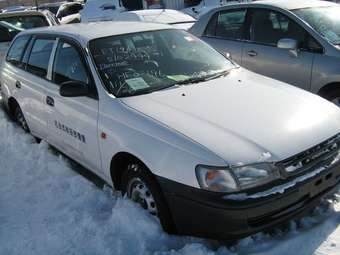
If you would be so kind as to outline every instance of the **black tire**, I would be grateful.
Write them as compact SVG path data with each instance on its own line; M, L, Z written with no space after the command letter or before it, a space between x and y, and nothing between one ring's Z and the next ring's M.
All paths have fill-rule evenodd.
M170 211L160 187L154 177L148 169L142 164L138 162L134 162L127 165L122 177L122 190L123 194L127 194L128 197L135 202L139 203L144 209L148 210L151 214L156 215L159 219L162 226L165 231L170 234L175 234L177 233L175 225L172 219ZM136 201L132 198L131 190L133 187L134 180L140 180L142 184L146 185L146 189L150 192L154 200L157 213L153 213L143 206L143 205L147 204L145 200L143 204Z
M27 133L31 132L30 131L27 123L23 113L20 107L21 106L16 105L14 111L14 116L15 120L22 129Z
M322 94L321 96L326 99L334 103L338 106L340 107L340 88L336 88L329 90L323 93Z

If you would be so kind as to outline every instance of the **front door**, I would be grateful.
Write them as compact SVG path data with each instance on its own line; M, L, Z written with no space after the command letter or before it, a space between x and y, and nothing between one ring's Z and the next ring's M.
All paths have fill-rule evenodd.
M230 56L233 60L239 64L241 64L242 50L245 30L246 14L246 9L236 9L234 10L221 11L214 14L208 24L202 37L203 40L214 47L217 50L223 54Z
M309 40L312 40L304 29L286 16L278 12L267 9L252 9L248 15L251 15L250 40L244 44L243 50L242 61L241 65L246 68L257 73L297 86L301 88L309 90L310 88L312 66L314 57L314 53L308 50ZM278 40L285 38L297 40L299 46L299 50L297 55L292 54L289 50L277 48Z
M100 171L101 165L98 142L98 132L97 128L98 118L98 100L94 91L94 85L81 48L75 42L64 39L59 39L54 56L54 62L51 74L51 81L47 87L47 95L46 102L48 109L49 121L48 119L49 133L48 138L49 142L93 171ZM88 87L92 95L79 97L62 97L59 93L60 85L70 81L77 81Z

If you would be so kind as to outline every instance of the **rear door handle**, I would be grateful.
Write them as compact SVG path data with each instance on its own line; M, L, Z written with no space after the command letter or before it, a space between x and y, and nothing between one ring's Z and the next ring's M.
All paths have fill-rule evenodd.
M247 52L248 56L253 57L257 56L259 54L255 51L252 50Z
M20 89L21 87L21 82L20 81L16 81L15 85L16 87L16 88Z
M48 96L46 98L46 104L51 106L54 107L54 99L52 97Z

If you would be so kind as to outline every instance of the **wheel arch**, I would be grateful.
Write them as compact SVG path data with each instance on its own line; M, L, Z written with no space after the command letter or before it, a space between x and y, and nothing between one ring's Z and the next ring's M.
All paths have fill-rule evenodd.
M325 85L319 90L317 94L322 97L324 97L329 92L336 89L340 89L340 82L332 82L330 83L329 83Z
M123 173L126 169L127 164L131 162L137 162L143 165L147 171L148 171L152 174L148 166L140 159L136 156L128 152L126 152L122 151L117 153L112 157L110 165L110 175L112 182L114 186L117 190L121 190L122 178Z
M11 117L13 118L14 116L14 112L16 107L20 107L19 103L18 102L14 97L10 97L8 100L8 111Z

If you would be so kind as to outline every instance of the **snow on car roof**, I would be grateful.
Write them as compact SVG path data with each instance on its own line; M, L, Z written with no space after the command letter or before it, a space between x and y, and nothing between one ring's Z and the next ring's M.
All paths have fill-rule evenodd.
M115 17L115 20L136 21L154 22L159 23L172 24L176 23L195 22L196 20L192 17L191 16L175 10L167 9L149 9L147 10L142 10L123 12L119 14Z
M261 4L270 5L278 7L283 9L287 9L289 10L306 8L315 7L334 6L339 6L335 3L330 2L326 1L312 0L261 0L253 3L254 5Z
M83 23L64 25L49 27L44 27L28 30L21 33L22 34L56 34L75 37L85 41L89 41L93 39L116 35L134 33L138 32L159 30L166 29L175 29L172 26L164 24L153 23L133 22L124 22L104 21L106 22L101 22Z

